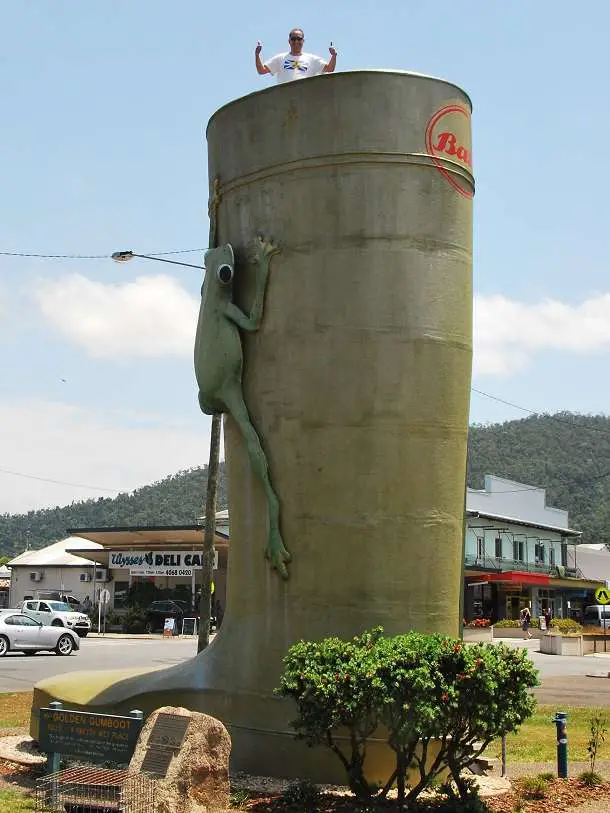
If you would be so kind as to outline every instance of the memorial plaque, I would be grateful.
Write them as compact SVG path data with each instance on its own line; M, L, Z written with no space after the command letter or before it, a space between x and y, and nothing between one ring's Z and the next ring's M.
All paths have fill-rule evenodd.
M166 776L171 760L180 749L184 741L191 720L190 716L178 715L163 712L158 714L148 739L147 748L141 768L143 772L155 777L161 778Z
M128 763L132 757L142 725L142 720L133 716L121 716L93 713L67 709L40 708L39 749L44 752L73 755L92 761L110 761L118 763Z

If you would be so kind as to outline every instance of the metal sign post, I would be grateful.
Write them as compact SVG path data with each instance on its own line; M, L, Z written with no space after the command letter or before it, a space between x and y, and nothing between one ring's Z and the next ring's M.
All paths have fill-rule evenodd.
M604 636L606 635L606 612L605 607L610 601L610 588L604 587L599 587L595 592L595 599L598 604L602 605L602 610L603 626ZM605 636L604 639L604 652L605 650Z

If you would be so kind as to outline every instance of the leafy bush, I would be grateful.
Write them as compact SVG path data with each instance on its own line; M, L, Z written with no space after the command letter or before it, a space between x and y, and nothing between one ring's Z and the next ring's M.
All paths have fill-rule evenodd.
M533 777L525 777L520 780L519 784L519 788L524 798L529 799L541 799L545 798L548 788L548 781L541 776L537 776Z
M582 625L573 619L567 618L561 619L555 618L550 621L550 628L556 630L562 633L580 633L583 629Z
M297 736L311 746L324 744L343 762L350 788L361 798L370 798L374 794L365 777L366 742L377 729L387 731L387 742L395 756L395 768L378 794L383 798L396 783L399 803L413 800L448 768L462 800L470 798L468 784L459 774L495 739L515 730L533 713L535 703L528 691L538 684L536 672L525 651L483 644L467 646L451 637L413 633L385 639L380 627L346 642L333 637L319 642L299 642L290 648L284 661L285 668L277 694L294 699L299 714L292 724ZM407 793L407 773L413 765L415 778ZM347 744L340 743L342 729L347 731Z
M594 771L585 771L578 776L578 780L587 787L594 787L603 784L604 780L602 776L598 773Z
M494 628L521 628L521 621L513 619L503 619L498 621L494 622ZM530 623L530 627L536 629L540 627L539 619L536 617L532 617Z
M282 801L286 806L298 808L309 811L315 810L321 798L321 793L317 786L309 780L300 780L289 785L282 795Z
M605 736L608 732L607 723L607 719L600 710L590 719L590 736L588 741L587 750L590 762L590 775L595 775L595 768L598 750L601 744L605 742Z
M249 791L245 789L236 789L231 792L230 797L230 804L231 808L247 809L248 805L251 795Z
M127 613L122 617L123 631L127 633L138 634L145 632L146 615L144 610L136 604L128 609Z

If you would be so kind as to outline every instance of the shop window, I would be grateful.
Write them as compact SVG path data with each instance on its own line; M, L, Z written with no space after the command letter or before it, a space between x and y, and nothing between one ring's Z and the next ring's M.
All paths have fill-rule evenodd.
M549 562L550 566L555 566L556 564L556 553L555 548L551 546L549 549Z
M495 537L495 559L503 559L502 537Z
M477 559L485 559L485 537L477 537Z
M535 564L544 564L546 560L546 553L544 544L540 542L535 543Z
M119 608L126 607L125 602L128 596L129 588L129 581L116 581L114 584L114 607Z

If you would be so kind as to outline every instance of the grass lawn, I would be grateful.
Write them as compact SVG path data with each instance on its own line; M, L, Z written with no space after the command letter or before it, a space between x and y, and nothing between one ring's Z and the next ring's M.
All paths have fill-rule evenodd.
M507 760L515 762L552 762L556 760L556 727L551 721L557 708L549 706L538 706L535 714L528 722L524 724L518 733L507 737ZM594 707L585 707L575 708L562 706L562 710L568 713L568 747L569 759L575 761L587 761L588 757L586 749L590 733L590 721L597 711ZM32 692L0 694L0 736L3 728L29 727L29 720L32 698ZM600 746L597 757L600 760L610 760L610 730L605 741ZM500 757L500 742L493 744L488 753L492 756ZM610 710L601 710L606 717L610 729ZM6 808L0 804L0 812ZM28 809L15 807L14 810Z
M517 762L543 762L556 760L556 725L551 722L558 707L539 705L533 717L522 726L518 733L507 736L507 760ZM587 746L590 735L590 720L599 711L593 707L561 707L561 711L567 712L568 758L572 761L588 761ZM604 742L598 749L597 758L601 760L610 760L610 710L602 708L601 712L606 718L609 731ZM500 744L495 742L491 750L494 756L500 757Z
M0 694L0 729L23 727L29 727L29 721L33 692L24 692L22 693L12 693Z
M34 810L34 800L29 796L25 796L17 791L13 790L0 790L0 810L4 813L23 813L27 810Z
M23 813L34 809L34 802L31 797L26 796L22 793L9 790L4 790L0 789L0 810L4 813Z

